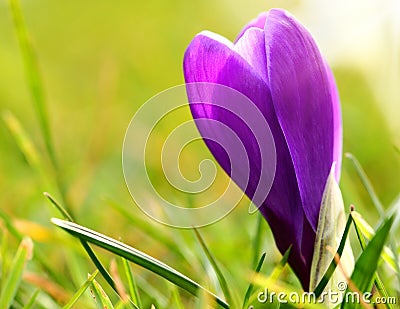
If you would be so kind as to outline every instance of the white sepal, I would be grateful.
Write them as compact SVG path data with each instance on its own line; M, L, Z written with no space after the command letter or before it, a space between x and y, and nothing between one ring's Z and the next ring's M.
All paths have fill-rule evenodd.
M310 278L310 291L314 291L316 287L326 272L338 248L345 229L346 221L343 198L338 184L335 178L335 171L336 163L333 163L330 173L327 180L322 198L313 256ZM343 271L349 278L354 268L354 258L352 250L348 239L340 260L340 264L336 269L324 291L338 293L337 302L332 303L325 295L324 304L331 308L341 302L343 292L343 287L347 285L346 277L344 276Z

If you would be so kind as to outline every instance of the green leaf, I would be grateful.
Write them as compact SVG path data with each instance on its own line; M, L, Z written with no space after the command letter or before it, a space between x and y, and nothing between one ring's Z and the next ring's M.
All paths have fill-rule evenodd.
M163 288L158 285L154 284L145 279L140 276L138 276L137 278L136 276L137 284L141 290L145 294L150 298L152 302L157 304L158 307L163 308L167 307L169 301L164 292L166 291L162 290L164 291L159 290Z
M31 93L33 103L43 138L45 145L48 154L54 171L55 179L58 188L64 201L66 200L66 190L64 182L63 175L60 171L58 162L52 141L51 131L50 127L46 101L43 83L40 73L39 67L36 55L29 36L24 20L19 0L9 0L9 4L11 11L18 40L20 45L22 57L27 77L28 86Z
M341 238L345 229L346 224L346 220L342 195L338 184L335 179L335 162L332 167L326 183L322 199L317 230L310 276L310 291L314 290L325 274L340 244ZM352 273L354 266L354 257L349 242L345 240L345 245L341 257L341 264L347 274ZM331 276L329 281L325 288L337 293L344 292L339 290L337 283L346 281L341 269L336 269ZM325 303L329 308L333 308L337 304L329 302Z
M292 246L289 246L285 253L282 257L279 263L273 270L270 276L269 277L270 280L274 281L278 280L279 276L281 275L283 270L287 263L288 259L289 258Z
M53 218L52 222L74 236L82 240L92 243L117 255L125 258L157 274L187 291L193 295L197 296L200 291L203 291L215 300L220 307L224 308L229 308L229 306L226 302L191 279L187 277L171 267L152 257L138 250L118 241L99 233L79 225L75 223Z
M49 193L48 192L44 192L43 194L50 202L60 213L63 217L72 222L73 221L74 221L72 217L64 207Z
M252 250L253 256L252 263L252 267L255 268L257 267L259 260L259 259L263 237L263 230L264 218L259 211L255 215L257 216L257 220L256 231L255 235L253 238Z
M193 229L198 240L201 246L217 276L220 286L224 294L227 301L227 302L232 304L232 297L229 288L228 284L224 276L215 259L209 250L199 232L196 228L193 228Z
M33 244L30 238L24 238L21 242L11 265L9 273L7 277L3 288L2 289L0 299L0 308L10 308L18 289L23 273L26 263L32 256Z
M394 148L399 155L400 153L400 146L396 145L394 145Z
M185 309L184 305L182 303L178 289L176 286L172 286L171 291L172 296L174 303L174 308L179 309Z
M97 304L99 309L113 309L114 307L109 298L99 283L94 279L93 280L90 284L91 288L91 292L93 296L93 297Z
M382 221L387 217L394 215L398 213L398 206L400 206L400 201L399 196L395 201L395 203L391 206L389 210L386 214L382 204L373 187L365 172L360 164L356 158L351 154L346 154L346 157L350 159L354 165L358 174L372 201L375 207L378 211L380 215ZM397 280L400 282L400 274L399 259L398 254L392 255L388 249L389 248L384 248L383 257L386 262L396 271ZM396 252L397 244L391 239L390 244L392 252ZM397 215L395 221L393 225L394 230L396 230L397 226L400 221ZM363 229L364 225L359 223L359 228ZM369 237L365 234L363 235L369 239L373 236ZM368 229L373 232L372 228ZM370 235L374 235L371 232ZM366 231L365 228L363 233Z
M283 270L287 263L291 250L291 245L286 251L279 263L273 270L269 277L267 278L265 282L266 284L261 286L265 287L264 288L270 284L275 284L278 280L283 271ZM265 256L265 252L264 254L261 258L257 268L250 285L249 284L249 289L253 290L255 278L256 279L257 279L259 272L264 261ZM254 302L257 297L256 293L255 293L251 295L251 297L247 300L247 304L250 304Z
M363 169L361 165L354 155L350 153L346 153L345 156L346 158L350 159L354 166L363 184L371 198L373 203L375 207L379 213L380 217L383 218L385 217L385 212L384 208L373 187L367 175Z
M80 240L81 244L89 256L92 261L100 272L109 285L113 288L116 293L118 294L118 290L116 288L114 280L112 278L108 272L91 248L86 242L81 239ZM73 222L73 218L72 217L64 207L53 197L48 193L44 191L44 195L51 203L64 217L65 218L70 221Z
M253 290L254 285L251 281L246 291L242 307L242 309L244 309L247 307L249 299ZM257 274L259 273L264 262L265 261L266 253L264 252L256 265L255 274Z
M44 168L42 163L38 152L35 146L30 138L16 117L9 111L3 111L2 116L3 120L22 153L25 157L30 166L31 166L43 176L44 174Z
M361 231L357 223L354 219L358 213L357 214L354 210L351 214L353 218L357 236L359 240L362 250L365 250L366 246L366 242L364 236ZM388 299L389 296L380 277L376 271L375 273L375 277L374 281L377 289L381 295L387 299ZM385 305L389 308L393 308L392 307L389 303Z
M374 275L378 266L378 262L393 222L393 217L391 217L383 223L367 246L358 259L355 265L354 271L351 277L351 280L345 293L357 292L359 293L370 292L373 284ZM351 297L345 297L341 309L356 308L360 308L363 306L351 301Z
M142 306L140 296L136 282L134 277L132 273L131 267L128 262L125 258L121 258L124 270L124 272L128 282L129 292L130 297L133 303L137 306L141 308Z
M367 240L371 240L375 234L375 233L373 229L364 219L361 215L361 214L355 211L354 210L351 214L353 218L353 220L357 228ZM391 251L389 247L385 246L384 246L381 257L387 264L389 266L393 269L391 270L397 271L398 267L396 267L396 264L395 257L392 251Z
M118 291L117 289L114 281L108 272L102 264L96 255L87 242L82 239L80 239L80 241L83 247L88 254L90 258L102 275L107 282L116 292L118 295Z
M33 308L33 304L34 305L37 298L40 292L40 291L38 288L32 295L28 302L24 305L23 309L29 309Z
M64 309L69 309L73 307L77 301L82 295L84 293L91 283L95 278L99 271L97 269L93 274L89 276L89 277L84 283L73 296L70 300L63 308Z
M14 225L10 217L0 208L0 212L1 224L2 222L9 233L16 239L20 242L22 241L24 237L17 229ZM35 257L36 261L40 262L41 265L45 270L52 278L56 278L57 281L60 282L62 281L59 272L53 270L51 263L48 261L47 256L41 255L43 254L39 251L35 251Z
M141 231L164 246L170 251L178 255L180 259L184 259L189 262L192 261L193 257L192 255L189 256L183 252L182 247L180 244L182 242L173 240L172 234L161 233L156 229L151 226L154 222L142 219L141 217L130 211L127 208L110 198L104 198L107 204L121 214L125 218L135 227L139 227ZM193 253L189 251L191 254Z
M36 56L29 37L25 24L20 5L19 0L9 0L9 2L19 43L21 48L22 56L24 63L27 76L27 79L38 118L46 146L52 161L56 162L53 148L51 140L51 133L48 118L48 116L43 87L43 83L39 72L39 68Z
M8 246L8 233L4 232L3 231L2 236L0 254L1 266L0 270L3 278L7 272L7 271L9 264L9 259L7 254ZM3 280L0 280L0 291L2 291L3 285L4 284Z

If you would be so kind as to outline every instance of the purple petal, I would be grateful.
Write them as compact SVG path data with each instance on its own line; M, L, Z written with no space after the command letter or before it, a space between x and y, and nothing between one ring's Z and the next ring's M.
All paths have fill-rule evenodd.
M328 79L330 86L332 96L333 118L334 125L333 134L333 143L334 141L333 150L333 161L336 162L335 175L336 181L339 182L341 173L342 151L343 135L342 124L341 111L340 100L334 76L328 64L326 63L326 67Z
M193 104L195 95L210 99L210 93L204 93L204 89L199 88L195 89L188 88L188 93L192 114L195 119L203 118L214 119L232 128L243 143L249 156L250 162L250 177L248 186L244 186L240 179L233 179L260 208L270 225L278 248L283 253L292 245L292 253L289 259L291 265L302 281L303 287L308 288L309 272L315 235L304 215L301 205L301 198L297 185L297 181L287 144L275 114L268 85L262 77L265 68L260 67L266 59L259 50L265 39L260 39L260 32L255 29L249 29L235 46L215 34L203 33L196 36L187 49L184 60L184 75L187 83L202 82L209 82L218 83L232 88L247 96L259 109L268 123L274 138L276 151L278 157L274 181L266 201L257 201L254 196L261 173L269 170L260 168L261 153L268 156L269 149L260 149L258 140L253 135L245 123L241 122L236 116L210 104ZM225 151L214 142L206 138L205 142L216 159L226 172L231 175L230 164L231 153ZM200 133L204 136L214 136L217 141L224 138L219 136L219 132L210 126L198 126ZM250 47L245 48L245 42L250 42ZM242 110L246 112L247 107L243 105ZM304 235L306 243L301 243Z
M267 83L268 78L267 67L267 62L265 50L265 35L263 30L258 28L249 28L241 37L235 44L234 49L237 53L241 55L250 65L257 74Z
M233 44L227 42L222 37L206 32L204 32L195 37L185 53L184 64L185 79L187 83L200 82L207 82L221 84L232 88L247 96L250 100L261 102L261 112L265 111L273 104L265 104L270 97L268 88L261 78L245 59L238 54L233 48ZM245 144L250 158L250 163L252 167L250 171L249 185L246 187L247 182L241 185L242 179L234 179L249 196L253 197L257 187L261 173L261 154L257 141L246 123L240 120L237 114L225 111L220 107L210 104L191 104L191 108L194 118L206 118L218 120L234 130ZM215 143L209 140L206 140L207 145L220 164L228 174L231 174L231 163L228 156L235 152L235 149L228 150L228 154L224 151ZM204 93L200 96L204 102L212 102L214 93L208 87L196 90ZM218 131L215 130L216 141L220 141L226 137L218 138ZM246 111L246 107L237 106L237 108ZM259 204L265 201L265 197L257 203ZM236 106L227 106L227 108L233 108ZM247 171L243 171L243 175L247 173ZM191 94L188 90L189 98ZM227 104L230 102L225 100ZM206 130L210 130L209 126Z
M236 42L238 41L249 28L255 28L264 29L265 24L268 13L266 12L262 12L254 19L249 22L241 31L235 41Z
M339 159L334 157L334 152L339 153L338 147L334 140L334 131L340 132L337 116L337 109L333 103L335 96L333 92L334 87L329 79L324 61L313 39L307 30L291 16L282 10L275 9L270 11L265 26L267 59L268 63L269 82L272 98L276 113L287 143L293 163L301 196L302 204L306 216L314 230L316 229L324 186L333 161Z

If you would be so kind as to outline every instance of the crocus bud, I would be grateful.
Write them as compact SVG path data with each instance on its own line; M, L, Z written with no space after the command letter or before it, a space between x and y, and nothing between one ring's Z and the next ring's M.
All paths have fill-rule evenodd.
M275 143L276 159L275 176L268 195L262 200L254 198L259 180L264 173L269 173L267 164L261 168L260 157L271 149L260 149L257 140L233 114L210 104L200 104L190 101L194 91L192 86L187 89L193 119L208 119L222 123L233 130L243 143L249 157L250 175L248 183L244 184L237 178L233 179L257 206L270 225L277 246L282 254L292 245L289 263L299 278L304 289L309 290L310 275L321 203L325 185L333 163L336 162L335 178L338 183L340 175L342 139L342 132L339 97L333 76L310 33L292 16L280 9L273 9L266 13L263 13L244 28L234 43L216 34L209 32L203 32L195 36L186 51L184 58L184 76L187 84L203 82L220 84L234 89L249 98L262 114L268 124ZM217 161L229 175L231 170L229 156L235 149L220 150L217 142L205 141ZM210 126L198 127L203 136L215 136L218 142L218 133ZM206 88L198 86L196 95L209 98Z

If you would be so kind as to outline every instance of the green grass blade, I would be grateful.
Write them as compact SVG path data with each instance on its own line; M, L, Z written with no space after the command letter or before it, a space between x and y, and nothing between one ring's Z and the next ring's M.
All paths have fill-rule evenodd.
M395 150L396 150L396 151L400 156L400 146L396 145L393 145Z
M90 258L102 275L107 282L117 293L118 294L115 283L111 276L105 268L97 257L96 255L87 242L82 239L80 239L80 241L83 247L88 254Z
M0 308L10 308L18 289L23 273L26 263L32 256L33 244L30 238L24 238L21 242L12 263L7 277L3 288L1 292L0 301Z
M279 263L274 269L269 277L270 280L274 281L278 280L278 279L281 274L283 270L283 269L287 263L291 250L292 246L289 246L285 253L281 259Z
M291 250L291 245L286 251L279 263L273 270L272 272L266 280L267 285L262 285L265 287L269 286L269 284L275 285L278 280L283 271L283 270L287 263ZM257 293L253 293L247 302L248 304L252 304L255 300L257 297ZM258 276L259 272L256 272L251 282L251 285L254 286L254 282L255 282ZM276 308L279 308L279 302L277 303L278 307ZM260 270L261 268L262 264L261 266L260 264Z
M160 233L149 224L149 221L144 220L135 215L126 208L110 198L106 198L107 204L122 215L131 222L132 226L139 227L141 231L153 239L164 245L168 250L177 254L181 258L185 259L187 261L191 261L183 253L177 243L173 239L170 235L164 233Z
M252 251L253 252L252 265L253 268L256 268L259 262L259 258L261 250L261 246L263 238L263 236L262 238L264 228L263 230L264 219L260 212L256 212L257 217L257 221L256 230L255 234L253 238Z
M66 189L64 184L63 175L60 171L56 154L54 150L48 116L43 84L36 55L27 31L24 20L19 0L9 0L9 4L11 11L17 36L19 43L26 73L29 90L30 90L34 106L45 145L49 157L54 171L55 179L63 201L66 202Z
M56 279L58 282L62 282L61 278L60 277L59 272L53 270L52 266L46 258L40 251L35 251L35 257L36 261L38 261L42 267L51 277ZM10 233L18 242L22 241L24 237L17 229L14 225L12 221L8 216L7 214L3 212L1 208L0 209L0 217L5 227Z
M108 296L103 289L99 283L94 279L93 280L90 284L91 290L91 292L95 301L98 306L99 309L103 309L105 308L110 309L114 309L114 307Z
M31 166L35 169L41 173L43 173L43 168L38 151L32 141L28 136L28 135L23 128L21 124L15 116L9 111L3 111L2 116L4 122L18 146L20 150L25 157L30 166Z
M395 217L392 229L394 230L392 231L397 231L398 227L399 229L400 220L400 216L397 215L396 214L400 213L400 195L399 193L389 207L387 214L392 215L396 215Z
M42 193L60 213L63 217L72 222L73 221L74 221L72 217L64 207L49 193L47 192Z
M217 276L220 286L228 303L232 304L232 297L227 281L224 276L215 259L208 248L199 232L196 228L193 228L193 229L198 240L214 271Z
M2 235L0 253L1 268L0 269L3 278L7 272L7 271L9 264L9 259L7 254L8 248L8 233L4 231L3 231ZM4 280L0 280L0 291L2 291L4 282L2 281Z
M160 291L158 286L153 285L153 284L144 278L143 278L139 276L135 279L137 280L137 285L140 287L144 294L148 296L148 298L152 300L152 302L156 302L158 306L162 308L167 307L168 303L168 300L165 294Z
M53 218L52 222L74 236L88 242L92 243L117 255L123 257L140 266L157 274L187 291L193 295L197 296L200 291L204 291L208 294L223 308L229 308L229 306L226 302L191 279L187 277L171 267L148 255L123 243L74 223Z
M29 300L24 306L23 309L31 309L35 303L36 300L40 292L40 290L38 289L36 290L35 291L32 296Z
M349 286L346 292L350 293L355 287L357 292L363 293L368 292L371 290L373 283L374 275L378 266L378 262L385 243L390 231L393 221L393 217L390 217L378 230L375 235L372 239L368 244L363 252L356 262L354 271L351 277L351 286ZM342 309L353 308L361 308L361 304L355 304L347 301L346 296L342 304Z
M133 303L137 306L141 308L142 306L141 300L138 288L136 282L136 281L133 275L131 267L128 262L125 258L121 258L124 270L124 272L128 282L129 294L130 297Z
M378 273L376 271L375 273L375 277L374 281L377 289L381 295L386 298L387 300L389 296L387 291ZM367 245L363 234L358 226L357 222L354 218L354 213L356 212L352 212L352 214L356 231L357 237L361 246L362 250L366 250L365 249ZM387 302L386 306L391 309L393 307L388 303Z
M21 242L23 240L23 236L21 234L15 227L13 223L9 217L5 212L4 213L0 207L0 217L2 220L2 222L7 230L8 231L9 231L12 236L15 237L17 241Z
M114 281L108 272L89 245L84 240L80 239L81 244L98 270L99 270L101 274L111 287L118 293L117 289ZM53 197L48 193L46 191L44 194L55 208L68 220L73 223L73 218L63 206Z
M253 290L254 285L251 281L246 291L242 307L242 309L248 308L247 307L248 302ZM255 274L257 274L259 273L264 262L265 261L266 253L263 253L256 266L255 270Z
M117 309L126 309L127 307L125 302L120 299L117 303L114 308Z
M379 214L381 218L385 218L385 212L384 208L373 187L370 180L369 179L364 170L359 162L355 157L355 156L350 153L346 153L345 156L347 158L352 162L363 184L371 198L373 203Z
M89 276L89 277L84 283L73 296L70 300L63 308L64 309L69 309L73 307L77 301L83 294L90 285L91 283L95 278L99 271L97 269L93 274Z
M318 284L314 291L316 298L318 298L324 290L326 286L334 272L336 268L336 266L335 257L334 257L326 272ZM340 258L344 250L347 238L350 228L351 224L353 220L351 215L350 214L346 223L345 229L338 248L337 253L337 254Z
M172 297L174 304L174 308L179 309L185 309L185 307L182 302L180 296L178 289L176 286L172 286L171 291Z
M19 0L9 0L11 10L18 39L27 76L27 79L37 115L44 139L46 147L51 159L55 165L57 165L51 139L51 133L49 124L42 79L39 72L39 68L36 56L29 37L25 24L20 5Z
M351 215L352 215L355 227L356 227L356 232L357 230L369 241L374 237L375 233L373 229L364 219L358 212L354 211L353 211ZM389 247L385 246L384 246L381 257L386 264L395 271L397 271L398 267L398 265L396 266L395 254L391 251ZM365 248L366 245L365 241L362 243L363 238L358 237L361 244Z
M399 229L400 219L400 194L396 196L396 197L390 206L388 212L388 216L394 216L394 222L392 228L393 233L397 233ZM395 265L395 269L397 280L397 285L400 286L400 266L399 253L397 247L396 241L392 238L390 241L390 246L391 252L394 252L394 256L393 254ZM400 293L398 293L398 297L400 298ZM400 292L400 289L397 289L398 292Z

